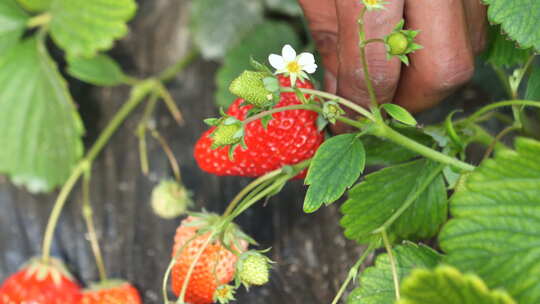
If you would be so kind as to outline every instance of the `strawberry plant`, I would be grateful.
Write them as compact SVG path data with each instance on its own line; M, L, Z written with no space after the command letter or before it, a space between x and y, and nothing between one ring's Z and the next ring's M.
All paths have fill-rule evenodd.
M291 179L302 179L307 189L303 203L304 213L325 212L324 206L341 203L341 224L344 236L362 247L362 253L350 268L331 304L343 301L350 304L494 303L540 304L540 143L537 128L540 103L540 72L535 54L540 50L540 35L531 25L538 19L540 6L529 1L487 0L491 41L482 59L494 69L507 95L506 100L489 103L464 116L453 110L444 120L427 125L396 103L382 103L368 64L367 49L374 45L384 46L387 59L415 66L410 54L427 51L416 41L423 29L410 29L402 19L388 33L368 40L365 26L370 16L386 9L387 1L365 0L356 24L360 65L370 104L364 107L342 96L320 90L315 72L322 66L311 52L296 52L301 42L292 26L263 18L265 10L298 17L299 8L291 0L224 1L196 0L191 8L194 49L161 73L143 79L128 75L106 51L129 31L127 23L138 9L135 0L49 0L45 1L3 0L0 8L0 172L34 193L61 188L44 231L41 254L0 284L0 303L142 303L139 293L128 281L109 279L94 222L90 187L94 162L123 122L141 105L145 106L136 129L142 174L148 175L150 166L146 146L148 134L161 146L175 178L161 181L153 190L149 203L157 215L168 220L187 215L177 229L161 292L164 304L204 304L233 302L237 288L254 288L268 283L272 276L272 250L262 248L235 223L239 215L278 194ZM197 196L182 183L182 173L171 146L151 120L157 105L161 100L179 126L185 124L183 114L165 85L196 58L224 60L216 76L216 103L222 107L218 116L203 120L209 127L194 144L193 157L201 170L213 175L255 178L230 201L222 214L190 211ZM83 216L101 281L84 290L51 253L55 229L68 198L79 179L83 190ZM81 142L85 130L63 74L97 86L130 86L130 95L87 152ZM472 160L468 151L477 144L483 146L483 158ZM486 126L497 120L504 126L493 135ZM348 126L347 133L333 134L330 130L339 124ZM528 13L511 8L517 4L527 8ZM56 62L61 55L66 69ZM30 84L22 93L21 82ZM60 55L50 55L56 47Z

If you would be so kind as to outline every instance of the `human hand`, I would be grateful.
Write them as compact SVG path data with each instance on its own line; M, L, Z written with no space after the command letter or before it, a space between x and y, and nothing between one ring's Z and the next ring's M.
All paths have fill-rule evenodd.
M398 57L387 61L385 46L381 43L371 43L366 48L368 66L378 100L382 103L391 102L401 105L414 113L429 108L451 93L456 88L470 79L474 70L474 55L483 49L485 42L486 18L486 9L480 0L389 0L385 10L368 12L365 17L365 25L366 39L380 38L390 33L397 23L404 17L406 28L421 31L415 41L425 48L410 55L410 66L402 65ZM299 0L306 16L314 39L326 69L325 78L326 90L354 101L365 106L369 105L369 97L365 84L359 53L357 19L363 7L362 0Z

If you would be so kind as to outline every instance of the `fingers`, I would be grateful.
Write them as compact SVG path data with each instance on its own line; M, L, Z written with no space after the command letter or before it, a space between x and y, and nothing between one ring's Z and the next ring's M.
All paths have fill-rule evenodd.
M413 112L417 112L432 106L445 97L455 88L471 78L474 68L473 52L467 26L464 8L461 0L431 0L427 1L407 0L405 5L406 27L413 29L422 29L416 40L425 48L410 55L411 65L403 70L398 90L394 101Z
M335 4L335 0L299 0L301 6L308 21L309 27L319 53L322 57L322 60L325 67L325 89L329 92L336 93L336 77L338 69L337 45L338 39L338 24Z
M466 21L468 26L469 34L470 39L473 51L476 54L480 53L484 48L486 44L487 18L487 7L479 0L464 0L464 5Z
M339 36L338 45L338 58L339 62L337 94L365 106L369 105L369 95L364 80L364 76L359 54L358 18L363 6L360 1L342 0L336 0ZM367 46L366 53L368 68L379 102L387 102L391 101L397 86L400 74L400 62L396 59L387 61L385 46L381 43L372 43ZM383 11L367 13L365 17L365 25L366 39L379 38L387 35L402 18L403 14L403 0L392 0Z

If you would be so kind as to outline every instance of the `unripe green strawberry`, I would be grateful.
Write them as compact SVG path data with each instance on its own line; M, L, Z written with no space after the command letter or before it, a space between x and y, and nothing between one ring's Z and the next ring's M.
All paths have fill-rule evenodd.
M328 101L323 104L323 117L331 123L333 124L335 123L337 118L346 113L345 112L335 101Z
M244 99L248 103L253 105L257 107L266 107L272 105L272 94L266 88L264 84L263 79L269 75L263 72L244 71L240 76L233 80L229 88L230 92L239 97Z
M151 204L154 212L159 216L166 219L171 219L183 214L187 211L188 207L192 204L189 191L182 185L173 180L163 180L152 190Z
M401 32L395 32L388 36L387 40L387 44L389 48L389 53L392 55L405 55L409 45L409 41L407 37Z
M254 251L249 251L243 254L242 254L237 264L237 275L238 281L244 285L247 288L252 285L258 286L266 284L269 280L269 276L270 260L264 255L258 252Z
M219 124L215 129L211 135L213 140L212 147L213 149L224 146L236 144L240 142L242 138L242 126L240 122L236 123L227 124L227 119L225 121Z

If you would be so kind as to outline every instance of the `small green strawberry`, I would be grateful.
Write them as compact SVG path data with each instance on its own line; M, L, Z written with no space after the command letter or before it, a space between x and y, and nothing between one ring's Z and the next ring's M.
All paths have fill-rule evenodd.
M402 33L400 32L397 32L390 34L387 39L387 43L389 47L389 48L388 52L392 55L400 55L404 54L407 49L408 45L408 40L406 36Z
M328 101L323 104L323 114L322 112L323 117L331 123L333 124L335 123L337 118L345 114L345 111L341 108L337 102L333 101Z
M233 80L229 88L230 92L239 97L244 99L246 103L251 104L257 107L262 108L270 106L273 104L273 96L272 92L268 91L263 80L269 76L268 73L262 72L244 71L240 76Z
M163 180L152 190L151 203L154 213L163 218L170 219L177 217L185 213L192 204L190 193L184 186L173 180Z
M269 272L271 260L260 252L251 250L246 252L241 255L237 263L236 268L237 273L236 275L237 281L236 279L237 284L241 283L247 288L253 285L258 286L266 284L269 280Z
M404 20L401 20L394 29L389 35L385 36L384 40L386 45L387 51L387 58L398 57L401 61L407 65L409 64L409 60L407 55L416 51L417 50L422 49L422 46L414 42L416 36L418 35L419 31L411 30L404 30Z

